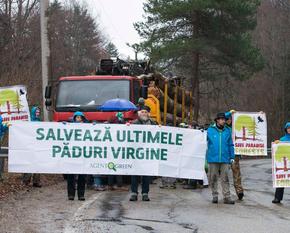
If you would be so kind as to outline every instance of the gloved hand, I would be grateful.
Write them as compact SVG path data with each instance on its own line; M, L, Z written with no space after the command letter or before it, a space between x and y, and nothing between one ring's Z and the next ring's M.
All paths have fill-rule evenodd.
M10 127L11 126L11 122L7 122L3 124L6 125L8 127Z
M232 166L235 162L235 160L234 159L230 159L230 163Z

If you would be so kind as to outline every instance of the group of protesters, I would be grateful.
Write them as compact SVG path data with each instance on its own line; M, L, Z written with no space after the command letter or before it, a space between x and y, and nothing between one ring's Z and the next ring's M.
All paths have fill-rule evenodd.
M241 181L240 162L240 155L235 155L234 150L234 146L232 138L232 115L234 112L233 110L225 113L218 113L215 118L213 123L207 129L207 149L205 170L208 170L209 183L212 193L212 203L216 204L219 202L218 195L218 181L220 177L222 187L223 201L226 204L235 204L235 200L232 200L230 192L229 171L232 170L235 191L239 200L243 200L244 196L244 192ZM67 192L69 200L74 200L77 192L78 200L85 201L85 191L86 183L91 179L92 186L96 191L115 190L115 189L128 191L128 188L124 186L123 180L123 176L107 175L108 188L106 189L104 185L104 177L100 175L92 175L94 176L67 174L65 177L67 181ZM145 105L140 105L138 111L138 118L131 123L125 122L124 117L122 112L118 112L114 117L105 122L111 124L128 124L151 125L158 124L150 118L150 108ZM130 201L138 201L138 185L141 180L141 191L142 201L150 201L149 194L149 188L152 181L151 177L147 176L137 177L139 176L131 176L131 190ZM32 186L41 188L40 178L40 174L23 174L23 183L28 186L32 179ZM207 187L207 175L203 181L199 180L182 180L185 189L195 189L198 184L202 187ZM177 179L166 177L161 178L161 184L160 188L176 188ZM89 122L82 112L75 112L72 118L71 122L76 123L87 123ZM31 121L41 121L41 112L39 107L33 107L31 111ZM284 188L276 188L275 197L272 202L276 204L281 202L283 198ZM290 121L285 126L285 135L279 141L290 142ZM8 124L4 124L0 114L0 137L3 137L9 126ZM2 178L4 162L3 158L0 158L0 182ZM196 126L191 127L182 122L179 127L188 128L196 128ZM95 125L97 122L93 122Z

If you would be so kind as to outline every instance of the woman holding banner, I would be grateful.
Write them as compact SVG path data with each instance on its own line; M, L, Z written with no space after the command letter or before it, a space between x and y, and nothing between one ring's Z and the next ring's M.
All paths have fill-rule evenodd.
M76 176L78 175L72 174L68 174L67 177L67 183L68 199L70 200L74 200L75 196L75 191ZM86 175L79 174L77 180L77 188L78 200L83 201L85 201L84 192L85 194L85 185ZM81 112L75 112L73 116L73 122L76 123L84 123L88 122L83 113Z
M283 142L290 142L290 122L287 122L284 128L285 132L285 135L284 136L280 138L280 140L275 141L276 143ZM273 201L272 202L272 203L277 204L279 204L283 198L284 192L284 188L276 188L275 195L275 197Z

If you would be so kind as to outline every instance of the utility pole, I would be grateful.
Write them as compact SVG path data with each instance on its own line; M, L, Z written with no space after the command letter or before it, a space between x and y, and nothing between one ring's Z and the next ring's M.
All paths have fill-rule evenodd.
M46 87L48 84L48 76L49 74L48 69L49 65L48 61L49 61L50 52L49 45L47 27L48 29L48 21L47 12L49 5L49 0L40 0L40 11L41 41L41 52L42 72L42 87L43 107L43 113L44 121L48 121L48 112L45 105L45 91Z

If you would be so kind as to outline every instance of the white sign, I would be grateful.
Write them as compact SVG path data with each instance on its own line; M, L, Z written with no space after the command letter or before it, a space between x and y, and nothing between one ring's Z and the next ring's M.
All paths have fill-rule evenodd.
M206 133L198 130L148 125L139 125L95 124L68 123L32 122L25 122L21 123L15 123L11 126L9 134L9 172L26 173L50 173L73 174L104 174L161 176L185 178L192 179L203 179L206 149L207 148Z
M241 112L237 112L233 114L233 128L232 126L233 134L233 138L235 149L235 154L239 155L256 156L267 156L267 122L265 113L255 113Z
M272 143L272 159L273 179L273 186L274 188L281 187L290 187L290 143L282 142L278 143Z
M25 86L22 86L18 85L20 86L0 87L0 113L3 119L3 122L20 121L30 121L30 115L29 108L26 96L27 96L27 91Z

